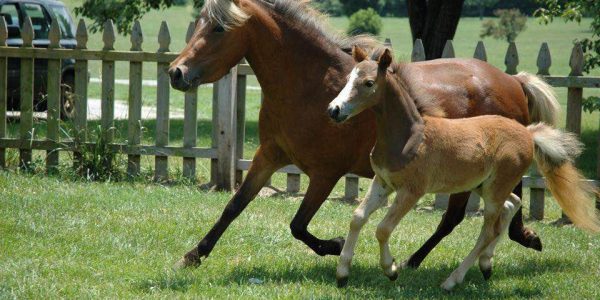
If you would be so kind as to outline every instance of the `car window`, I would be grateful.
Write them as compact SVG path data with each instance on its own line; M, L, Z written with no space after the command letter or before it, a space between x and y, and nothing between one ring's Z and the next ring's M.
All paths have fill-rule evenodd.
M4 4L6 5L2 5L0 9L0 13L5 19L7 26L19 26L20 22L19 21L19 16L18 11L15 4Z
M32 23L34 31L34 35L35 39L47 39L49 31L49 23L44 13L43 9L40 5L31 3L25 3L23 6L26 15L31 18Z
M64 38L74 38L74 33L73 22L71 17L67 10L64 6L56 5L51 5L52 12L53 12L59 23L63 39Z
M0 14L5 20L7 26L8 32L8 38L20 38L20 21L19 14L17 8L15 4L5 4L0 7Z

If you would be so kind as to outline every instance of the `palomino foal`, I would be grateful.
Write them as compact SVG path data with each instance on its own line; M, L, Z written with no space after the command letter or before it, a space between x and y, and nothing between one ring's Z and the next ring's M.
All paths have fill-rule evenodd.
M390 49L376 50L370 60L362 49L355 47L352 54L358 63L350 74L347 84L337 97L330 103L328 113L337 122L342 122L371 107L376 116L377 140L371 154L371 164L376 173L365 199L355 211L337 269L338 286L344 286L347 282L351 261L360 230L372 212L386 203L387 195L396 190L396 199L375 232L380 246L380 264L386 276L393 280L397 278L397 267L390 252L388 241L391 233L403 217L425 193L454 193L473 190L484 199L484 223L476 245L460 265L441 286L447 290L462 282L468 269L479 259L479 266L486 280L491 276L493 254L501 233L506 230L513 215L520 207L521 199L511 192L535 159L547 181L549 187L558 203L577 226L597 232L600 228L593 204L594 187L581 182L582 177L573 164L573 160L580 152L581 145L574 135L557 130L542 124L525 127L513 120L497 116L485 116L463 119L450 119L422 116L407 92L402 78L396 72L399 65L393 64Z

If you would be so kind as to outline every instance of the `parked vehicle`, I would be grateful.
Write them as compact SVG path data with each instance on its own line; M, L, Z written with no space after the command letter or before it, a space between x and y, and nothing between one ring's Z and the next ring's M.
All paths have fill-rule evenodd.
M62 36L60 41L61 47L72 49L76 47L75 32L75 26L68 10L61 1L24 0L0 0L0 14L6 21L8 32L7 45L11 47L22 47L21 31L24 21L27 17L31 18L34 31L33 47L47 48L49 44L49 31L52 20L56 18L60 26ZM73 98L74 76L74 59L62 60L61 81L61 118L66 119L72 118L74 113ZM48 64L46 59L36 59L34 69L34 111L47 111L46 91ZM16 111L20 110L20 60L16 58L8 58L8 110Z

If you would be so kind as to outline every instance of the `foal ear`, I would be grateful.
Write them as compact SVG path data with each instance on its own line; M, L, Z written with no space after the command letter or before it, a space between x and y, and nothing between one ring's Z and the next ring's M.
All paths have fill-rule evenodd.
M380 69L383 70L387 70L388 68L391 64L393 59L392 54L389 48L386 48L380 56L377 61Z
M352 55L355 61L357 62L361 62L366 59L367 55L367 53L361 48L355 45L352 50Z

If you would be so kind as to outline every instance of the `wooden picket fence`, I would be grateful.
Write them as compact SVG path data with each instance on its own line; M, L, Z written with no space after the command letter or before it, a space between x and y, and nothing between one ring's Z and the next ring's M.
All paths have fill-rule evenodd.
M4 19L0 17L0 168L6 167L6 148L19 149L21 165L26 166L32 162L32 150L47 150L46 167L48 171L56 170L58 163L58 151L72 151L76 167L81 161L81 153L87 148L94 147L94 142L87 138L88 76L88 61L102 61L101 112L100 122L104 140L109 143L110 152L128 155L127 174L134 176L140 173L140 160L142 155L155 157L154 177L158 180L168 179L169 157L183 157L183 174L194 181L196 177L196 159L203 158L211 160L211 180L219 189L232 190L242 180L243 172L249 169L251 161L243 159L243 146L245 138L246 90L247 77L253 75L252 69L245 63L240 63L213 86L212 145L207 148L197 147L197 90L185 93L183 145L179 147L169 145L169 98L170 86L168 72L169 63L179 55L170 51L171 36L166 22L162 23L158 36L159 48L154 53L142 50L143 37L140 24L136 21L131 33L131 51L116 51L113 46L115 41L114 25L110 21L105 24L103 34L104 47L100 50L87 49L88 34L85 23L80 21L77 29L76 38L78 44L76 49L60 49L60 29L55 20L52 24L49 37L51 46L47 49L32 47L34 35L31 20L25 20L22 31L23 47L6 47L7 31ZM580 44L574 46L570 59L571 73L567 76L550 76L551 55L545 42L541 47L537 61L538 71L552 86L568 88L567 129L576 133L580 132L583 88L600 88L600 77L582 76L583 52ZM155 145L141 144L142 78L142 66L146 63L157 64L156 121ZM61 140L59 133L60 117L60 69L62 59L75 59L75 117L73 121L75 134L72 139ZM43 139L35 139L33 135L33 67L35 59L48 59L48 91L47 136ZM113 142L115 91L115 65L117 61L129 62L129 103L127 144ZM20 116L20 134L18 138L7 138L7 58L17 58L21 59ZM525 176L523 183L531 192L531 216L537 219L543 219L545 181L539 175ZM300 190L301 171L291 164L278 171L287 175L287 192L294 193ZM512 42L508 48L505 60L507 74L516 74L519 61L516 45ZM359 177L349 173L345 178L345 198L357 198L359 190ZM412 50L411 61L425 60L424 50L421 40L417 40ZM484 44L479 41L474 54L475 59L487 60ZM449 58L455 56L452 42L448 40L442 56ZM443 207L446 198L439 194L436 198L436 206ZM186 41L192 37L195 27L192 22L188 29ZM479 200L473 196L470 207L478 207Z

